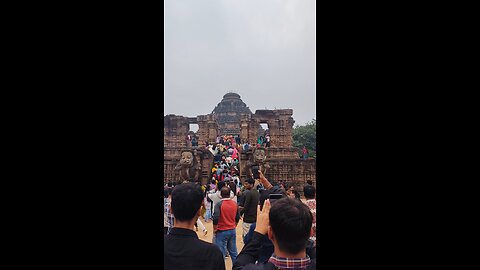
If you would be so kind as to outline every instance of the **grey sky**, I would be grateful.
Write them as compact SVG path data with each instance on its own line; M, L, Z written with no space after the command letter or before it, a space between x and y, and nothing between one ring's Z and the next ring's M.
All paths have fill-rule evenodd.
M295 124L305 124L315 117L315 90L316 84L315 41L315 0L166 0L164 6L165 19L164 50L164 114L174 114L192 117L211 113L214 108L221 100L224 94L231 91L238 93L253 113L258 109L293 109Z

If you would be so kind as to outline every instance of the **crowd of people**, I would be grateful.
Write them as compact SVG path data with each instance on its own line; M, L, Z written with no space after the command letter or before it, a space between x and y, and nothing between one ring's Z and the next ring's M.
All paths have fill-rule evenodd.
M212 179L208 184L203 186L198 183L168 183L165 187L164 216L165 220L164 263L165 269L225 269L225 258L231 257L233 269L285 269L293 267L297 269L314 269L316 262L316 209L315 188L309 180L304 187L305 202L300 201L300 196L293 186L283 182L268 181L260 171L258 179L247 178L242 186L240 181L235 182L232 178ZM202 228L200 217L206 222L213 222L212 244L199 240L195 231L195 226ZM241 227L244 246L239 253L236 244L236 229L241 218L243 222Z
M212 177L206 184L183 182L168 182L164 188L164 269L225 269L225 259L231 257L233 269L314 269L316 262L316 209L315 188L309 179L304 187L305 203L295 186L285 181L269 181L259 170L259 178L254 180L252 175L242 183L239 177L240 154L261 147L270 147L270 136L268 130L254 142L241 142L238 135L229 135L217 136L215 143L205 142L205 147L215 158L211 169ZM195 231L202 230L204 237L209 233L202 222L213 223L212 243L199 240ZM186 138L188 146L198 147L198 138L190 133ZM237 230L241 230L241 235L244 246L238 253L236 242ZM241 228L237 228L239 221L243 220ZM304 158L309 154L304 152Z

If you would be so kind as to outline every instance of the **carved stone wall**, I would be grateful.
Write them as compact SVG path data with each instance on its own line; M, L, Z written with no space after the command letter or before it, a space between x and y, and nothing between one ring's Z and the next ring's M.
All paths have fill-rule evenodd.
M239 94L234 93L226 93L220 103L216 106L212 112L215 119L218 124L218 130L220 135L236 135L240 134L241 130L240 119L243 113L251 114L251 111L241 99Z
M250 110L240 98L239 94L227 93L211 114L188 118L182 116L170 115L164 116L164 182L171 181L177 181L173 169L178 162L181 154L181 150L187 146L185 139L191 123L198 123L199 129L196 134L200 148L204 149L206 142L214 143L217 135L235 135L239 134L241 141L256 144L261 123L268 124L270 136L270 147L266 149L267 157L270 167L265 177L276 181L286 180L292 183L300 193L303 193L303 187L307 180L312 180L315 186L316 180L316 164L314 159L304 160L298 156L299 149L292 146L293 142L292 131L294 122L292 109L265 110L256 110L253 115ZM213 155L204 154L201 162L202 172L201 177L203 183L211 178L211 167L213 163ZM240 181L247 179L246 166L248 156L242 150L239 155L240 163Z
M178 147L183 148L187 147L185 138L189 130L189 121L187 117L172 115L168 115L164 117L164 147Z

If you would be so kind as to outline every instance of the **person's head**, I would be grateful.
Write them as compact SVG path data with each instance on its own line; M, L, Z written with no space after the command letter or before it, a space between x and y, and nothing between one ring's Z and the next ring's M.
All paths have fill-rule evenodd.
M244 184L245 188L249 190L253 188L255 182L256 181L250 178L249 178L247 179L246 179Z
M232 190L235 194L236 190L236 183L235 185L234 181L230 181L229 183L229 187L231 191Z
M304 195L306 199L315 199L316 194L315 193L316 190L314 186L310 185L306 185L308 186L304 186Z
M172 181L169 181L167 184L168 187L173 187L173 185Z
M313 185L313 184L312 180L307 180L307 184L309 185Z
M172 196L171 207L173 213L176 219L180 221L189 221L196 220L200 214L200 209L203 202L203 193L200 186L193 183L187 183L176 186L173 190L171 196Z
M287 197L291 198L295 198L295 195L294 190L290 189L289 189L285 192L287 193Z
M225 188L226 183L224 181L220 181L217 186L218 190L221 190L224 186Z
M222 198L229 198L230 196L230 188L227 186L225 186L221 188L220 194Z
M289 198L283 198L274 202L271 207L269 214L269 222L268 237L273 242L275 247L288 254L294 255L306 249L307 242L312 233L311 229L313 217L308 207L303 203L301 201Z

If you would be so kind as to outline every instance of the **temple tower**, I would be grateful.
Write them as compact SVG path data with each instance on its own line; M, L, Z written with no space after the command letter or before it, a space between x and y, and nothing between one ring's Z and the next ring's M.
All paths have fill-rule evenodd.
M250 110L242 100L238 94L230 92L224 95L221 101L214 109L212 113L218 125L219 133L221 135L240 135L241 127L241 114L253 114Z

